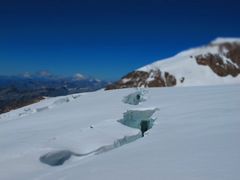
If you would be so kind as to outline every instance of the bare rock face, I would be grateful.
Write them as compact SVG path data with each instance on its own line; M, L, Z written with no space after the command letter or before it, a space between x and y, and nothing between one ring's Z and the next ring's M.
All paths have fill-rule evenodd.
M176 78L174 76L167 72L163 73L159 70L151 70L150 72L140 71L134 71L128 74L122 78L118 81L113 84L107 86L106 89L106 90L117 89L125 88L142 87L160 87L175 86L177 81L176 82Z
M223 52L225 48L226 49L229 51L226 53L226 57L230 59L235 63L239 65L237 66L240 66L240 43L222 43L224 44L220 44L220 51Z
M200 65L204 65L209 66L212 70L212 71L218 75L223 77L229 75L233 76L234 77L238 76L239 73L240 75L240 44L238 43L225 43L221 44L213 45L214 46L219 46L219 52L218 54L214 54L210 53L203 55L199 55L194 58L196 58L196 62Z
M167 72L165 72L165 83L167 87L175 86L177 82L176 83L176 78L172 75Z

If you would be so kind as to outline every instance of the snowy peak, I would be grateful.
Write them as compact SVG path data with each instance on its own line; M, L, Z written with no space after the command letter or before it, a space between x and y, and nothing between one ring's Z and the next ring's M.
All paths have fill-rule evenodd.
M79 73L77 73L74 75L74 79L77 80L83 80L87 78L83 75Z
M136 87L158 87L181 86L190 86L228 84L240 84L240 38L217 38L216 40L212 41L209 45L191 49L181 52L174 56L169 58L160 60L153 63L140 68L130 73L125 76L120 80L106 87L107 90L114 89Z

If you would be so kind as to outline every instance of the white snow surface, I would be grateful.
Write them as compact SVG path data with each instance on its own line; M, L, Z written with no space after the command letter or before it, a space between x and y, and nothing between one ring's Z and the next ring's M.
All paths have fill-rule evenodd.
M238 180L240 176L240 113L239 109L240 105L240 85L223 86L186 87L176 88L148 88L148 99L138 105L130 105L122 102L123 98L137 90L135 89L127 89L108 91L103 91L46 99L36 104L32 105L0 115L0 180L70 180L80 179L89 180L113 180L144 180L148 179L157 180L161 179L168 180L182 179L187 180L197 179L202 180ZM154 125L146 134L144 138L140 138L140 130L125 126L118 122L126 111L146 111L154 109L160 109L152 115L155 120ZM73 156L62 165L53 167L40 162L39 157L47 153L62 150L69 150L76 153L89 155L78 157Z
M240 38L231 38L219 37L217 38L211 42L211 44L215 44L228 43L240 43Z
M219 46L202 46L202 47L190 49L179 53L172 57L160 60L146 66L142 67L136 70L149 72L152 70L156 70L160 69L161 72L168 72L176 77L177 82L177 86L196 86L211 85L234 84L240 84L240 75L233 77L229 75L225 77L221 77L214 73L208 66L198 65L196 61L195 56L201 55L205 55L209 53L223 55L219 51ZM211 43L216 44L227 42L235 42L240 43L240 38L218 38ZM230 59L224 58L225 62L228 61L237 67L239 66L234 63ZM181 80L184 76L184 82L181 84Z

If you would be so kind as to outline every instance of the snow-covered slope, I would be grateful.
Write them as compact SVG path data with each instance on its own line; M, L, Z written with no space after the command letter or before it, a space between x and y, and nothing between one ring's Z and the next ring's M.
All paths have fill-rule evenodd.
M184 51L178 54L173 57L157 61L149 65L140 68L133 72L132 72L125 76L120 80L113 84L108 86L106 89L114 89L134 87L154 87L177 86L191 86L208 85L231 84L240 84L240 38L217 38L216 40L212 41L209 45Z
M218 38L217 38L210 43L213 44L220 44L228 42L229 43L236 43L240 42L240 38L228 38L220 37Z
M112 91L101 91L46 99L36 104L0 115L0 179L7 180L41 180L50 179L72 180L79 179L90 180L97 179L101 180L112 179L120 180L145 179L179 179L190 180L195 179L214 180L225 179L238 180L240 176L240 145L239 141L240 133L240 99L239 95L240 85L216 86L172 88L150 88L136 93L136 89L128 89ZM149 130L142 139L139 125L141 120L146 120L150 122ZM137 97L138 93L141 97Z

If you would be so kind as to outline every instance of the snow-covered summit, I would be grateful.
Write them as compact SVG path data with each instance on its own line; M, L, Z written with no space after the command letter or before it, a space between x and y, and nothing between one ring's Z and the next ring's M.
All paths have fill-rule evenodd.
M215 44L228 43L240 43L240 38L229 38L219 37L217 38L211 42L211 44Z
M74 76L75 79L78 80L82 80L87 78L83 75L84 74L79 73L76 73Z
M204 46L183 51L172 57L164 59L159 60L153 63L140 68L130 73L125 76L120 80L113 84L108 86L106 89L114 89L132 87L154 87L177 86L196 86L209 85L232 84L240 84L240 38L218 38L211 43L211 44Z

